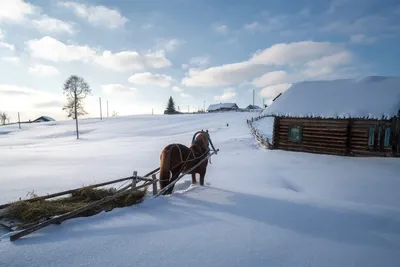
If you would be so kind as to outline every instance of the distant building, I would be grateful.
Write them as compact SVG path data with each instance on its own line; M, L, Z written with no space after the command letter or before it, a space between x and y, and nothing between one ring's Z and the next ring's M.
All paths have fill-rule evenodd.
M263 111L262 115L274 117L273 138L273 148L277 149L348 156L382 156L387 157L400 156L400 77L385 77L371 76L363 79L344 79L329 81L310 81L297 83L276 98L272 104Z
M32 121L33 123L42 122L54 121L56 120L52 118L47 116L42 116Z
M244 109L249 111L251 110L254 111L262 111L262 108L256 105L250 105L248 106Z
M207 111L210 112L216 112L233 111L237 111L239 108L236 103L222 103L218 104L213 104L208 107Z

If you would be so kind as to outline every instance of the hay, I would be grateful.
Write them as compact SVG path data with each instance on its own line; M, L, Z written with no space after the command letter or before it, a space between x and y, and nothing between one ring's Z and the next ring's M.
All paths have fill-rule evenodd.
M13 203L8 207L6 212L0 217L13 220L17 220L24 224L36 222L42 219L46 219L50 217L67 213L89 204L92 202L100 200L105 197L110 196L116 193L116 189L95 189L90 187L84 187L71 194L70 196L52 200L42 200L30 202L26 201L17 201ZM76 217L90 216L94 215L104 210L109 211L117 207L124 207L136 204L142 201L146 193L147 187L142 190L136 190L130 193L128 193L101 205L81 213Z

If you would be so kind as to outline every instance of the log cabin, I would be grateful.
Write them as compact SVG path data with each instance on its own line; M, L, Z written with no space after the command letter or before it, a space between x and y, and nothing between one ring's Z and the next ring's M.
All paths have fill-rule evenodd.
M400 77L386 77L370 76L362 79L344 79L328 81L310 81L295 83L268 107L263 112L263 116L274 117L273 136L272 148L284 150L347 156L367 156L400 157Z

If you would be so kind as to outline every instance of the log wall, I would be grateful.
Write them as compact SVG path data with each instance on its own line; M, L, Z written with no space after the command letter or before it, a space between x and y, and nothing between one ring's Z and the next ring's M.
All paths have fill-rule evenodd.
M273 148L277 149L315 153L339 155L364 156L394 156L391 145L383 148L378 147L378 151L372 147L368 146L369 129L380 124L386 127L392 127L392 121L388 120L352 119L330 119L308 118L295 118L275 117L274 130ZM289 126L300 126L302 129L302 140L298 142L289 141ZM394 132L390 136L395 136ZM384 131L382 135L384 139Z

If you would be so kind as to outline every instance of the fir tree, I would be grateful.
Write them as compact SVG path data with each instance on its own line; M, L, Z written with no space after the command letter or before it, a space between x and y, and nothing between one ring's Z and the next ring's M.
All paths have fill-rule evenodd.
M171 95L168 101L166 112L166 114L172 114L176 113L175 104L173 99Z

